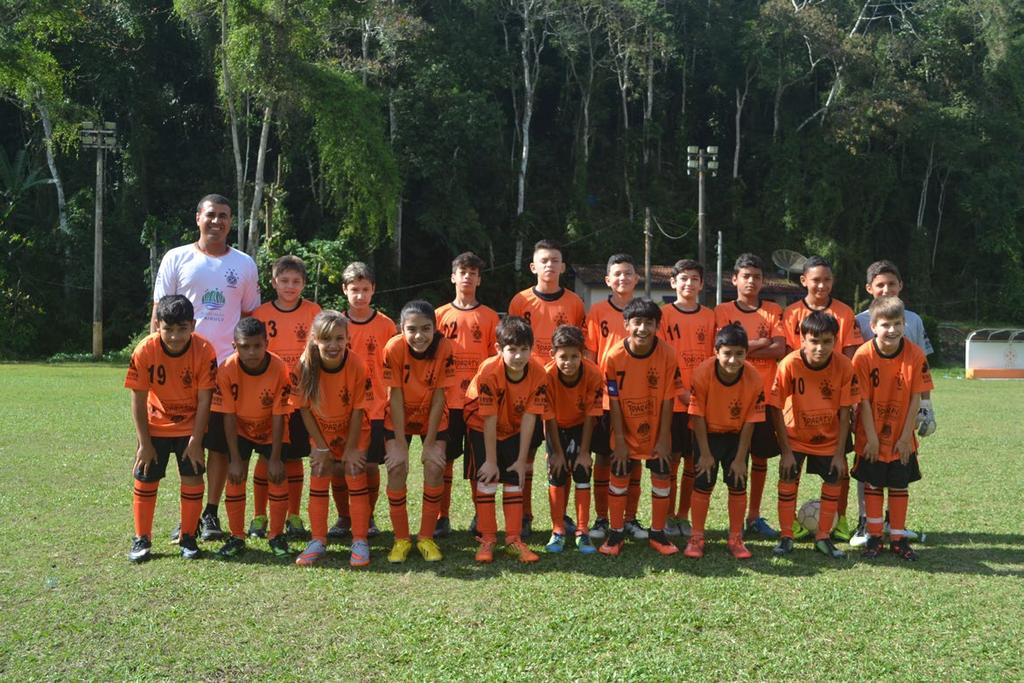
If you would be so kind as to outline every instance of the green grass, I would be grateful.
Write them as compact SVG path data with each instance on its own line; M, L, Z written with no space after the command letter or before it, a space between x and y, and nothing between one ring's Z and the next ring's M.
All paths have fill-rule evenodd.
M271 558L261 541L236 561L183 562L164 540L177 519L177 476L170 473L159 493L154 561L135 567L124 559L131 535L131 466L134 446L122 369L99 365L0 365L0 508L4 515L0 533L0 679L251 679L433 680L578 679L1011 680L1024 678L1024 566L1021 383L967 381L937 372L936 406L940 430L922 446L923 481L911 488L910 526L929 533L916 565L887 557L877 561L829 561L801 543L790 559L772 560L768 542L753 541L754 560L737 564L724 549L725 490L713 499L707 557L700 561L659 557L641 544L628 544L623 557L543 556L539 564L522 568L504 555L488 568L473 564L474 543L463 530L441 543L446 559L429 567L415 555L398 569L385 562L390 533L374 541L372 566L359 572L347 568L347 547L333 547L324 565L308 571ZM472 513L465 485L459 481L454 495L453 524L464 530ZM548 518L544 487L536 486L533 503L539 523ZM770 474L765 516L774 521L774 473ZM817 486L808 478L799 500L817 497ZM410 519L418 520L418 496L411 492ZM540 523L534 547L546 541L546 524ZM376 518L386 523L386 506L380 502Z

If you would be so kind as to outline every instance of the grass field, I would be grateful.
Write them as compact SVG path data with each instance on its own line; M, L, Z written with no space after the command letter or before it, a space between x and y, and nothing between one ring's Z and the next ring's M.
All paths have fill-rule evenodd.
M873 562L827 560L802 543L789 559L772 560L769 542L752 541L753 560L740 564L724 548L725 491L713 499L707 557L700 561L660 557L640 544L628 544L623 557L543 556L539 564L524 569L505 556L486 568L473 564L474 543L464 530L472 514L465 487L457 484L452 516L459 531L442 543L446 560L430 567L416 556L398 568L386 564L389 532L374 541L372 566L355 572L347 567L347 546L333 549L324 565L308 571L272 558L261 541L239 560L184 562L164 540L177 519L177 474L169 474L159 492L153 561L136 567L125 560L132 530L130 466L134 447L122 368L87 365L0 365L0 506L5 520L0 529L0 679L118 679L565 680L720 680L1021 680L1024 676L1024 500L1022 404L1024 385L964 381L938 371L935 398L940 430L921 449L925 479L911 488L910 526L929 533L916 565L889 556ZM538 521L547 519L546 492L537 485L533 501ZM775 521L774 472L770 475L765 516ZM817 497L817 485L808 477L799 500ZM412 484L410 518L418 521L418 485ZM539 523L534 548L546 541L547 529ZM377 518L386 523L386 506L379 502Z

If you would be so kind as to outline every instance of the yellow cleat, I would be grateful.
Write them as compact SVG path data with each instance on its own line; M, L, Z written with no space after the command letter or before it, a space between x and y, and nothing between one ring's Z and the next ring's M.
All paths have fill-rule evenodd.
M431 538L425 538L423 539L418 539L416 544L419 552L425 561L430 562L437 562L443 560L443 555L437 543Z
M397 539L388 555L388 561L391 563L405 563L412 548L412 542L408 539Z

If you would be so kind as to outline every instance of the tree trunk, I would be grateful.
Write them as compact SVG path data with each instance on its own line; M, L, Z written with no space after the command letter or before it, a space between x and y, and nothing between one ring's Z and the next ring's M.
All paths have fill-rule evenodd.
M66 234L70 232L68 221L65 196L62 181L56 165L53 148L53 136L52 122L47 108L41 98L37 98L35 103L43 124L46 158L51 177L56 190L60 231Z
M264 173L266 153L272 114L272 105L268 104L265 108L257 158L254 196L250 219L247 248L248 254L255 259L259 241L259 215L262 202L264 186Z
M238 131L238 124L237 113L235 109L235 94L228 68L226 49L227 25L227 0L223 0L221 4L221 60L224 95L227 105L229 116L235 166L237 203L235 219L238 230L238 242L240 250L246 251L245 228L246 213L245 208L245 172L243 167L240 141Z
M940 191L937 208L937 217L931 261L931 269L934 271L937 256L937 251L943 215L947 184L950 174L951 168L947 168L940 183Z
M393 234L395 282L401 284L402 255L403 207L402 193L400 191L396 201L395 216ZM394 94L393 89L389 96L388 106L390 133L390 141L393 149L398 132L398 125Z

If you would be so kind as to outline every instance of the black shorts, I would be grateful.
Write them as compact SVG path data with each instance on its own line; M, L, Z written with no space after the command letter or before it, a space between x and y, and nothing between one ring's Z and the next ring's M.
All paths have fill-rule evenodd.
M288 428L289 442L282 445L282 460L295 460L310 456L311 447L308 432L302 418L300 410L296 410L288 417Z
M612 462L612 474L615 476L627 476L629 473L634 463L644 462L647 469L651 471L652 475L663 475L668 476L671 472L671 464L667 463L663 464L659 459L653 457L645 461L630 458L624 471L618 468Z
M762 422L754 423L754 427L750 445L750 451L751 455L761 458L770 458L779 456L781 450L778 444L775 432L774 426L766 414L766 420Z
M831 468L832 455L817 455L798 452L794 451L793 455L796 461L796 465L795 469L796 479L799 479L800 473L803 469L804 462L806 459L806 472L809 474L814 474L820 477L824 483L834 484L839 482L839 475L837 471ZM785 476L780 467L780 481L791 481L791 479Z
M448 438L446 442L446 454L448 462L452 462L462 456L465 450L466 428L464 417L463 409L454 409L449 409L449 421L447 430Z
M689 457L694 451L692 441L692 434L689 424L688 414L680 412L673 412L671 419L671 452L674 454L680 454L684 457Z
M224 424L224 414L212 411L207 432L204 436L203 445L209 450L227 455L229 452ZM271 444L257 444L239 434L237 436L239 453L244 460L249 460L253 451L264 457L269 457L272 448ZM282 447L282 460L297 458L288 456L290 444L284 443ZM303 427L305 437L307 455L309 451L308 435ZM298 410L291 415L299 415ZM293 423L289 422L289 430ZM301 424L301 415L298 420Z
M607 457L611 454L610 437L610 413L606 410L600 418L596 418L591 441L591 451L599 455Z
M590 484L590 470L575 463L580 453L580 447L582 439L583 425L578 425L573 427L558 429L559 441L565 455L566 463L566 469L556 474L552 474L549 469L548 483L552 486L564 486L567 480L568 472L572 474L573 482L577 484ZM550 439L546 440L546 448L549 458L553 449Z
M366 462L372 464L380 464L384 463L386 432L383 419L370 420L370 431L371 433L370 444L367 450L366 458Z
M518 474L507 469L514 465L519 455L520 438L517 434L504 440L498 440L496 444L497 456L497 465L499 473L499 483L512 486L523 486L523 482L518 481ZM474 463L474 475L486 461L486 447L483 433L475 430L468 430L468 439Z
M536 420L530 444L530 452L533 453L537 450L544 441L544 427L542 418L539 415Z
M850 475L859 481L877 488L891 488L898 489L907 488L910 483L918 481L922 478L917 454L915 451L910 457L906 466L898 460L885 463L879 461L869 462L858 456Z
M195 476L201 476L205 471L205 467L200 467L197 471L192 462L182 457L191 437L183 436L181 437L150 437L157 455L156 460L149 465L147 474L143 475L140 467L136 467L133 474L136 480L142 482L153 482L158 481L165 477L170 455L173 451L177 459L178 469L180 477Z
M227 446L224 425L224 414L219 412L211 411L207 429L203 439L203 445L207 450L223 453L227 453Z
M693 489L704 492L712 492L718 476L719 465L722 469L722 479L729 489L735 491L745 491L745 484L739 484L733 475L731 468L735 459L739 442L739 433L733 433L713 434L709 433L707 437L714 463L710 472L696 476ZM699 449L695 449L696 454Z

